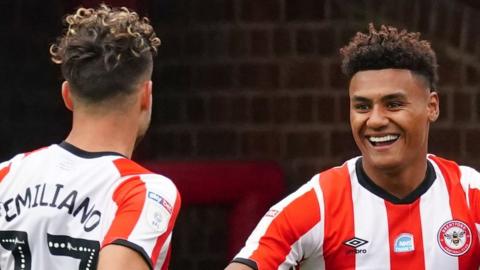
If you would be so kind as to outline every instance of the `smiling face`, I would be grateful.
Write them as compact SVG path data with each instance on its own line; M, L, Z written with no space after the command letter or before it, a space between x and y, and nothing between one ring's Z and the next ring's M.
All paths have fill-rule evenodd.
M357 72L351 79L349 88L350 104L350 121L354 139L362 154L364 169L368 172L374 170L403 170L413 164L422 164L426 162L429 127L430 123L437 119L439 111L439 104L437 92L430 92L422 78L408 70L402 69L383 69L381 70L370 70Z

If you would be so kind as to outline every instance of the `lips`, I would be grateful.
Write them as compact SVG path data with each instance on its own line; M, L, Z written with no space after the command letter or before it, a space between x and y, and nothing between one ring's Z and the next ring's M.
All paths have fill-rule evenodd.
M388 134L388 135L367 136L368 141L374 146L384 146L392 144L399 139L399 135Z

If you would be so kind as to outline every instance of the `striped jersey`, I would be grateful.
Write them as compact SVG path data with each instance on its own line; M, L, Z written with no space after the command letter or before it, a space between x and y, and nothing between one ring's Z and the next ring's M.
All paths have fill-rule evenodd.
M8 161L0 163L0 269L25 270L33 269L56 270L74 269L85 270L96 269L99 250L109 244L123 245L136 251L142 256L152 269L168 269L172 229L180 207L180 197L175 186L168 178L152 173L121 155L113 152L87 152L67 143L63 142L26 154L20 154Z
M336 167L318 174L299 189L271 208L261 220L234 261L248 265L254 269L265 270L280 269L325 270L388 270L412 269L419 270L462 270L479 269L480 253L479 239L480 219L480 173L470 168L429 154L426 177L420 186L405 198L400 200L390 195L374 184L363 171L360 158L351 159L340 167Z

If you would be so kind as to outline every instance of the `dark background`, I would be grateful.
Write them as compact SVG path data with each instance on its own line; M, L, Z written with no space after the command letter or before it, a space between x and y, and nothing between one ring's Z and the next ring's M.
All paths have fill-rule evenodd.
M317 172L358 154L349 130L347 81L340 73L338 51L357 30L365 31L369 22L390 24L421 32L423 37L431 41L438 55L440 79L441 117L431 130L430 152L480 169L480 90L480 3L473 0L174 0L112 0L105 3L131 6L150 18L162 42L154 73L155 103L151 129L135 155L136 160L185 161L212 160L273 160L282 167L290 191L295 189ZM71 114L63 107L60 96L61 75L58 67L49 61L48 46L61 31L63 15L82 3L89 7L98 1L51 1L0 0L0 73L1 79L0 94L0 160L8 159L17 152L27 151L62 140L69 131ZM171 269L221 269L228 261L226 250L228 205L190 205L182 210L176 231Z

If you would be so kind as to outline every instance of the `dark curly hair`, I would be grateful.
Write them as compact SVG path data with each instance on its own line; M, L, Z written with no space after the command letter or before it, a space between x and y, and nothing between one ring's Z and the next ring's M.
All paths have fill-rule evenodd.
M147 79L151 74L153 63L153 57L156 53L160 42L147 18L140 18L137 13L125 8L112 8L103 4L97 9L80 8L73 14L67 15L65 21L68 26L63 35L50 48L51 58L54 63L61 64L62 74L71 86L73 93L83 100L91 102L99 102L111 97L131 93L142 79Z
M437 70L437 62L435 53L432 49L429 42L425 40L420 40L420 33L408 32L406 30L398 31L395 27L382 25L378 32L370 22L368 34L357 32L348 45L340 49L340 53L342 57L342 72L350 78L357 72L364 70L374 70L390 68L407 69L424 77L428 83L431 90L435 90L438 79Z

